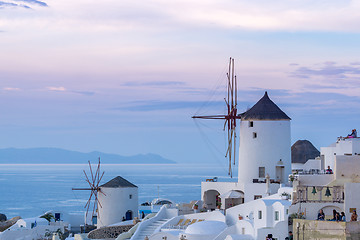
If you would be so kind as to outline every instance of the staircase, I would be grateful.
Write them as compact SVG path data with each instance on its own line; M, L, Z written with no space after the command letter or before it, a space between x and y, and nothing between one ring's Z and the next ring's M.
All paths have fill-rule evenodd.
M139 233L137 237L135 238L132 237L131 240L145 240L143 239L147 236L150 237L158 227L165 223L165 222L169 220L170 219L163 219L154 222L143 229L144 228L139 229Z

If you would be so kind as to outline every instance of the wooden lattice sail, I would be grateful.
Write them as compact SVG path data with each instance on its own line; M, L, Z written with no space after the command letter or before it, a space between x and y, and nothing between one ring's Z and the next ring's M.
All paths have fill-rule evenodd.
M234 59L230 57L228 72L226 75L227 81L227 97L224 98L227 109L227 113L223 115L194 116L191 118L212 119L221 119L225 120L224 126L224 130L227 130L227 138L228 146L226 151L225 156L228 160L229 168L228 174L232 177L232 165L235 165L236 145L236 120L241 118L237 114L237 81L234 69Z
M97 210L98 206L103 207L98 199L98 194L100 193L104 195L105 195L101 190L99 186L100 183L104 174L104 172L101 173L100 166L100 158L99 158L97 166L95 173L93 171L90 161L88 161L90 172L89 176L91 177L91 180L88 176L88 175L85 170L83 170L85 177L85 181L89 184L89 188L72 188L72 190L91 190L90 195L88 200L84 208L86 208L86 219L88 214L90 207L93 200L92 215L93 217L95 213L95 212L99 212Z

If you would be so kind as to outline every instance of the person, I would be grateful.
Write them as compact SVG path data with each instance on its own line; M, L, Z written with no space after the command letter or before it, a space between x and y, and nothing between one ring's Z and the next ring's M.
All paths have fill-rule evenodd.
M141 216L142 219L145 218L145 215L143 211L142 212L142 218Z
M266 238L266 240L273 240L272 235L273 234L268 234Z
M325 215L322 209L319 210L321 211L319 211L317 220L325 220Z
M335 222L336 221L338 221L336 222L341 221L341 217L339 212L336 212Z
M356 129L353 129L351 134L348 135L347 138L357 138L357 133Z
M351 216L351 221L357 221L357 216L358 218L356 211L357 210L353 210L353 212Z
M343 212L341 212L341 216L339 217L341 217L341 221L346 222L346 220L345 213Z
M288 239L291 240L293 240L293 235L292 231L289 231L289 235Z
M332 217L331 221L338 221L339 219L340 214L339 216L338 213L334 208L333 210L333 219Z
M122 221L126 221L125 216L124 218L123 216Z
M329 165L328 168L326 170L326 174L333 174L333 172L331 168L330 167Z

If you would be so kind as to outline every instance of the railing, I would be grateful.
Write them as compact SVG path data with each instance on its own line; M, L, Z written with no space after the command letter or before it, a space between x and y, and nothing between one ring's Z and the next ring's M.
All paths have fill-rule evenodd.
M253 179L253 183L266 183L266 180L264 179ZM270 183L280 184L281 183L280 180L270 179Z
M329 174L331 173L327 173L326 170L314 169L310 169L312 170L304 171L300 171L296 174L301 175L320 175L325 174Z
M293 195L293 204L304 202L334 202L343 203L344 201L344 187L340 186L327 187L321 186L299 186L296 191Z

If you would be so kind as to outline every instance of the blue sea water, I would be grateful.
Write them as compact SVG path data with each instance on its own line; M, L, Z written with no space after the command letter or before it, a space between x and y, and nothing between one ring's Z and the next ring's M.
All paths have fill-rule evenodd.
M20 216L24 218L37 216L49 210L65 211L70 213L83 212L85 211L84 207L90 195L90 191L73 191L72 188L88 188L83 171L84 169L89 175L89 166L85 164L0 164L0 213L6 214L8 218L16 216ZM160 164L142 165L120 164L101 164L101 171L105 172L101 185L106 182L117 176L121 176L139 187L139 203L151 200L158 197L168 198L176 202L187 202L194 200L201 199L201 182L208 178L218 177L220 181L236 181L237 179L230 179L224 166L203 164L202 165L182 164ZM238 176L235 171L234 176ZM93 168L97 167L93 164Z

